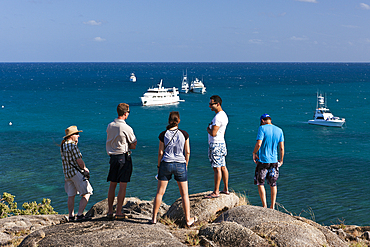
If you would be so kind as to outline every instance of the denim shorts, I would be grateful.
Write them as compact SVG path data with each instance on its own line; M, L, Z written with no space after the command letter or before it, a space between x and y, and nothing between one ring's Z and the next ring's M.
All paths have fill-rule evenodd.
M276 183L279 176L279 170L278 163L262 163L258 161L257 160L257 165L255 171L254 184L259 185L264 185L265 181L266 178L268 183L271 187L275 187L277 185Z
M162 161L160 164L158 175L158 180L167 181L169 181L172 177L172 173L174 176L175 180L179 182L183 182L187 181L187 170L186 163L170 162L166 162Z

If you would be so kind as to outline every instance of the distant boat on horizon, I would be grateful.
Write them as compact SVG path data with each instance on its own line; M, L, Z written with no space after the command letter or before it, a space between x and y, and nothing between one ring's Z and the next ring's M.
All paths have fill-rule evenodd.
M137 78L136 80L136 77L134 73L131 73L130 80L130 82L136 82Z
M203 83L204 82L200 81L197 77L195 80L191 82L190 89L191 92L195 93L199 93L204 94L206 92L206 88Z
M187 71L184 73L183 71L183 77L181 86L181 90L180 92L184 93L188 93L189 89L189 84L187 78Z

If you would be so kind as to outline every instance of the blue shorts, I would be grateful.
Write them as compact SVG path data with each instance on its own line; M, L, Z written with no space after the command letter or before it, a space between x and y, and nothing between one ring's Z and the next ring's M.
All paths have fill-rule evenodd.
M254 184L259 185L264 185L265 181L266 178L268 183L271 187L275 187L277 185L276 183L279 176L279 171L278 162L276 163L262 163L258 161L257 160L257 165L255 171Z
M226 162L225 158L227 154L227 150L226 145L225 143L209 143L208 153L208 157L212 167L219 167L226 166Z
M170 162L166 162L162 161L160 164L158 175L158 180L167 181L169 181L172 177L172 173L174 176L175 180L179 182L183 182L187 181L187 170L186 163Z

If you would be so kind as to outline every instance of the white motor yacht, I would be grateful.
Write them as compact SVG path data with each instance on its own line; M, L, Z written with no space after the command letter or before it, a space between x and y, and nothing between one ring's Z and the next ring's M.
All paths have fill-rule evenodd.
M161 105L172 104L177 104L184 101L179 98L179 94L178 89L174 87L172 88L164 88L162 85L163 80L161 79L160 84L159 82L158 87L149 88L146 93L144 93L143 97L140 97L142 102L143 107L144 106Z
M130 80L132 82L136 82L136 77L134 73L131 73Z
M187 71L184 75L183 73L182 85L181 86L181 90L180 92L184 93L188 93L189 89L189 84L187 78Z
M203 83L204 82L200 81L197 77L195 80L191 82L190 91L194 93L199 93L204 94L206 92L206 88Z
M330 127L342 127L345 122L344 118L335 117L326 106L326 102L325 97L321 94L317 93L317 103L316 110L314 115L314 119L308 121L308 124L318 125Z

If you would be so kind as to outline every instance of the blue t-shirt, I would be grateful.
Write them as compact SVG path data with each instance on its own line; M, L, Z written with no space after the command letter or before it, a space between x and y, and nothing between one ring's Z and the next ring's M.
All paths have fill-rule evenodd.
M282 129L274 125L270 124L264 124L266 125L261 125L258 130L257 138L257 142L258 140L262 140L262 144L258 152L259 161L263 163L274 163L278 162L278 146L280 142L284 142L284 137Z

